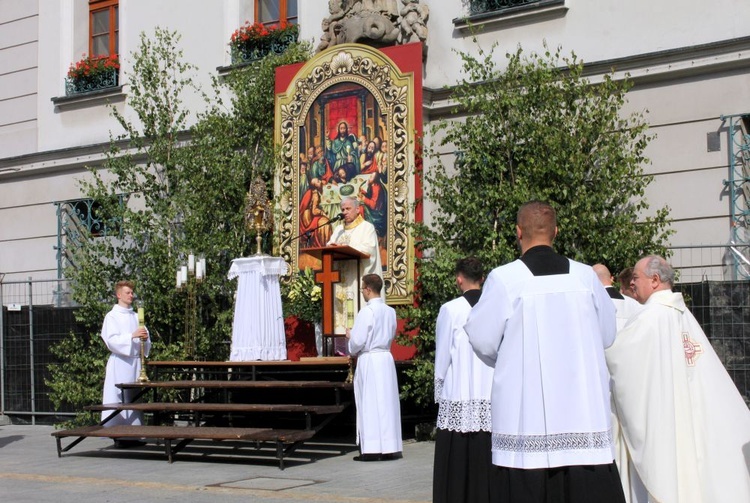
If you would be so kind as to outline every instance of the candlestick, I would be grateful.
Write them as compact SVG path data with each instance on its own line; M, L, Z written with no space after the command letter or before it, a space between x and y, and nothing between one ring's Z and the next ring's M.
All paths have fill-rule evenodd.
M149 379L146 373L145 368L145 356L144 339L140 337L140 360L141 366L139 374L137 381L141 383L149 382ZM143 307L139 307L137 310L137 316L139 328L145 328L145 312Z

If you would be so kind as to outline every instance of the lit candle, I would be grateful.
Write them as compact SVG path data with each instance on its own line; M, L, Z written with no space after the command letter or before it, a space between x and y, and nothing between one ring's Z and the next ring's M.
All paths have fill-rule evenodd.
M196 280L197 278L199 280L203 278L203 273L200 260L197 260L195 264L195 272Z
M199 260L201 265L201 270L204 277L206 276L206 261L205 257L201 257Z
M191 253L188 258L188 270L191 274L195 271L195 256Z
M145 325L145 312L143 307L139 307L137 311L137 315L139 326L142 327Z

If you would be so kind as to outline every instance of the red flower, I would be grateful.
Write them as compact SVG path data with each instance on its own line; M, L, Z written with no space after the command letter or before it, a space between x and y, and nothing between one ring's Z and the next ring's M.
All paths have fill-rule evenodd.
M67 74L68 78L73 80L93 76L112 70L116 70L120 67L118 55L115 54L108 56L101 55L97 56L87 56L83 53L83 57L79 62L71 63Z

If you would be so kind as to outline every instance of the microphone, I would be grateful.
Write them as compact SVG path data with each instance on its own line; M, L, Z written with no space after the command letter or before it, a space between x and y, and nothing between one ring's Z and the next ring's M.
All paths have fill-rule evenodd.
M334 217L331 220L330 218L330 223L334 223L336 222L344 219L344 214L342 213L340 213Z

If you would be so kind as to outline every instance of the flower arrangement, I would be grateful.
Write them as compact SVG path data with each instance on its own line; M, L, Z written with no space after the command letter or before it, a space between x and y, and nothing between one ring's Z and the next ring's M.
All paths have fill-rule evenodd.
M290 24L284 21L277 24L266 25L256 22L251 24L248 20L244 25L239 28L232 34L229 44L233 60L241 62L253 61L263 58L271 52L279 54L283 52L289 44L297 41L299 30L297 24Z
M72 80L77 80L95 77L102 74L109 73L113 70L117 70L120 66L118 56L115 54L108 56L87 56L83 53L83 58L77 62L71 64L67 73L67 77Z
M322 306L322 288L315 282L313 269L307 268L294 276L283 288L282 294L284 298L284 313L286 317L292 315L302 320L314 323L320 322Z

